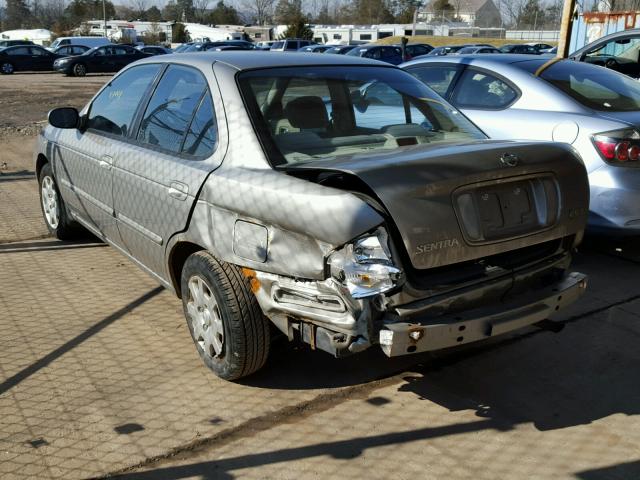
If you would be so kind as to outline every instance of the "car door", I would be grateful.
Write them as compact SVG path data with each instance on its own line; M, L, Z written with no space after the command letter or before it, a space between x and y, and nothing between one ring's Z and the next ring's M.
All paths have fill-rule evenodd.
M114 68L118 71L130 63L131 63L137 59L135 50L129 47L123 46L113 47L114 58L113 61Z
M31 46L30 50L32 61L32 68L35 70L42 71L53 70L53 61L57 57L43 48Z
M55 173L63 195L74 216L78 218L98 235L120 246L121 242L115 220L113 196L113 168L118 154L123 152L136 118L136 113L142 100L146 96L161 68L159 64L148 64L135 67L112 79L94 99L85 112L85 126L81 129L70 129L57 132L57 143L54 163Z
M115 213L123 242L134 257L153 272L164 272L164 250L171 236L186 228L190 212L201 186L209 172L215 168L212 164L216 157L214 153L217 143L217 125L212 96L206 79L202 72L194 68L180 65L170 65L163 74L140 119L136 145L126 147L126 153L117 156L114 180Z
M9 61L13 64L15 70L33 70L33 63L30 50L28 46L19 46L17 47L9 48L5 53L10 57Z
M101 47L95 50L87 60L89 64L87 69L91 72L110 72L110 64L113 56L111 47L104 46L106 47Z

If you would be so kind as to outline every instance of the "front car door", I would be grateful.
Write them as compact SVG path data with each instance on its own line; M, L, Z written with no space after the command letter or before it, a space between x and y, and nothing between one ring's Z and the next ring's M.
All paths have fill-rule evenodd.
M90 60L90 64L87 69L92 72L111 72L110 65L113 60L113 52L111 47L105 46L97 49L91 54Z
M33 70L33 61L31 55L30 48L27 46L20 46L16 47L12 47L7 49L5 53L9 56L9 61L13 66L16 71L21 70Z
M32 61L33 69L40 71L47 71L53 69L53 63L56 57L55 55L43 48L32 46L30 49Z
M200 70L190 67L171 64L166 69L140 119L135 143L126 146L127 154L118 155L114 172L114 190L116 218L123 242L131 254L150 271L160 275L165 272L164 257L165 247L172 235L186 228L190 212L201 186L209 173L219 165L225 150L218 147L218 130L214 105L215 98L209 87L209 82ZM211 82L216 82L211 73Z
M128 140L140 103L150 89L161 68L159 64L148 64L134 67L115 78L103 88L84 112L86 116L86 125L84 130L69 129L59 131L56 141L54 160L55 173L63 195L73 215L102 238L108 239L117 245L121 244L118 230L115 221L113 195L113 167L119 153Z

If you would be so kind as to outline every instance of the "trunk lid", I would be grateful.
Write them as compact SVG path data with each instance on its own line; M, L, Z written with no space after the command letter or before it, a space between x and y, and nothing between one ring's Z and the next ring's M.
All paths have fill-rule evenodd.
M584 230L588 212L589 190L586 171L581 160L570 145L541 142L511 142L481 141L462 145L434 146L426 150L422 147L410 147L390 153L342 157L287 166L287 172L318 181L330 174L355 176L367 185L387 212L414 269L427 269L475 259L525 247L579 233Z

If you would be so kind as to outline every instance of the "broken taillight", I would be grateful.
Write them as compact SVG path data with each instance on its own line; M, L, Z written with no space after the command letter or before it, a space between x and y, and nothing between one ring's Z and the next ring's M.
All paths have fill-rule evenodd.
M632 129L615 130L596 134L591 137L594 145L603 159L609 163L618 164L622 164L630 162L638 162L640 159L640 133Z

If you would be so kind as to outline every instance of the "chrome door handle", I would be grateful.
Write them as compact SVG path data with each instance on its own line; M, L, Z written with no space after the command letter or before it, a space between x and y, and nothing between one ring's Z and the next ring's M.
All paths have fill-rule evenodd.
M183 201L187 199L189 187L181 182L173 181L168 189L169 195L178 200Z

